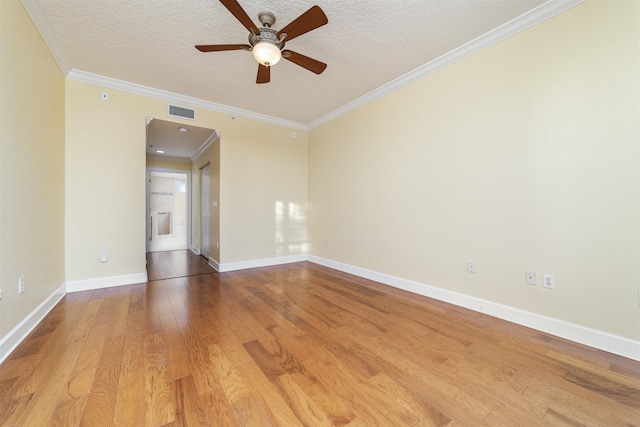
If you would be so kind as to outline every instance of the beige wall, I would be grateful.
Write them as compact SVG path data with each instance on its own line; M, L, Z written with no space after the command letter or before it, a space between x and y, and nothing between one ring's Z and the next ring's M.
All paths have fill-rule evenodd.
M66 282L145 273L145 130L144 103L133 95L109 90L109 101L103 101L99 95L104 88L67 79L66 87ZM100 263L100 254L103 249L109 252L108 263Z
M0 312L0 339L4 336L65 282L64 271L64 136L64 77L46 46L19 1L1 0L0 5L0 195L0 278L2 293ZM25 292L19 296L17 283L20 276L25 276Z
M100 278L144 273L145 269L145 117L166 119L167 102L161 100L71 80L66 80L66 120L67 200L66 231L67 281L79 281ZM219 172L220 237L212 235L212 242L221 241L219 259L223 262L247 261L299 253L298 247L283 249L276 237L277 216L273 207L280 201L303 206L307 198L307 134L299 131L296 139L291 139L291 129L246 119L232 119L228 115L207 110L198 110L196 120L187 124L220 130L219 164L224 165ZM306 212L302 211L296 223L282 222L284 240L287 245L290 239L300 240L306 236L298 227L306 228ZM100 263L100 252L107 249L110 255L108 263ZM103 90L109 91L109 101L103 101L100 95ZM198 181L194 175L194 194L198 194ZM194 221L194 234L199 229ZM198 213L198 206L194 206L193 212ZM201 167L194 161L194 168Z
M239 118L222 122L221 131L220 209L221 261L226 263L302 254L307 252L307 211L308 133L296 130L294 139L291 129Z
M317 256L431 285L636 340L640 339L640 310L638 303L640 244L639 57L639 3L635 1L589 1L310 132L309 183L311 253ZM555 273L556 289L542 288L542 273ZM524 285L525 270L537 271L537 287ZM466 272L469 258L478 262L476 274Z

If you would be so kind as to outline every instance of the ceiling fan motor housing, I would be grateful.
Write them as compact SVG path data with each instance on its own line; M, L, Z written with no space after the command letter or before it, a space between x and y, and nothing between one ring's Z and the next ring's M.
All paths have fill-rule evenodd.
M255 46L258 42L269 42L277 45L281 50L284 46L284 37L278 40L277 31L267 27L261 27L259 36L251 32L249 35L248 39L251 46Z
M248 38L251 46L255 46L258 42L266 42L274 44L281 50L284 46L284 40L287 35L283 35L279 40L277 31L271 28L276 21L276 16L272 13L267 11L259 12L258 18L262 25L260 29L260 34L255 34L251 31Z
M268 66L276 64L280 58L280 52L284 46L285 34L278 38L278 32L270 27L275 23L276 17L270 12L261 12L259 15L259 19L263 26L260 29L260 34L255 34L252 30L249 34L248 39L252 48L257 48L258 43L263 43L261 51L265 52L265 53L254 51L254 56L259 63L268 67ZM268 48L266 48L270 45L274 46ZM267 46L263 46L266 42ZM264 55L263 59L260 55Z

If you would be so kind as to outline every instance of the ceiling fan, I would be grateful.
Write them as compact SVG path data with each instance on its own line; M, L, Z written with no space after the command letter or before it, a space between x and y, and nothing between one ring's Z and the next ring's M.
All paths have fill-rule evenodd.
M328 23L328 19L320 7L316 5L312 7L278 32L270 27L276 22L275 15L270 12L261 12L258 17L262 27L258 28L239 3L235 0L219 0L249 32L248 40L249 44L196 45L195 47L202 52L226 51L231 50L243 50L252 51L254 58L259 62L256 83L261 84L270 82L270 68L278 62L280 58L284 58L304 68L317 74L321 74L326 68L327 64L288 49L284 49L285 43L293 39Z

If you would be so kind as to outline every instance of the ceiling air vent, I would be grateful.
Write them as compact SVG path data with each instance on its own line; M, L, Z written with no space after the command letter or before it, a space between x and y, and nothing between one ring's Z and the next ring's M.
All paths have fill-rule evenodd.
M184 118L195 120L195 110L193 109L186 108L173 105L169 105L168 108L168 112L169 116L179 117Z

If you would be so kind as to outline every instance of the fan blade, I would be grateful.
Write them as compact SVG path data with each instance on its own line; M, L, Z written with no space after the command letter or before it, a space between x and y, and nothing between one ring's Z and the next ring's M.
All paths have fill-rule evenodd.
M235 0L219 0L236 18L247 30L256 34L261 34L258 28L239 3Z
M259 65L258 70L256 81L256 83L261 84L270 82L270 67L263 66L262 64L257 64Z
M306 56L290 50L286 49L282 51L282 57L304 68L317 74L321 74L326 68L327 64Z
M226 44L222 45L196 45L195 48L202 52L226 51L233 50L248 50L252 47L250 45L242 44Z
M285 41L289 41L297 37L328 23L328 19L320 7L315 5L278 32L278 37L286 33L287 35Z

